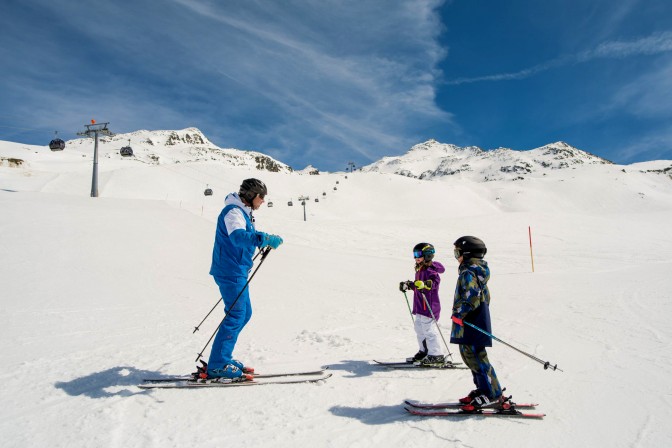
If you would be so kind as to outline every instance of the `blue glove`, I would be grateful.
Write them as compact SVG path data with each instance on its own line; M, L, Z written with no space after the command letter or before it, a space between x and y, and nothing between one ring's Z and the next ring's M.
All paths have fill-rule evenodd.
M277 249L283 242L282 238L276 235L271 235L261 232L262 241L260 248L263 248L269 246L273 249Z

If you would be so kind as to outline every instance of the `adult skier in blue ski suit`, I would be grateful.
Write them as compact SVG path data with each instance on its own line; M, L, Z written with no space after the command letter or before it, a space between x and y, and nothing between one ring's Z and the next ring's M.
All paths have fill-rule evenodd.
M253 258L256 248L260 249L268 246L276 250L283 241L281 237L257 231L254 224L253 210L257 210L264 202L267 191L266 185L258 179L247 179L242 182L238 193L230 193L225 200L225 205L218 218L210 272L218 286L224 302L226 315L219 328L213 343L207 370L208 377L240 378L246 369L242 363L232 358L232 354L239 335L243 328L250 320L252 311L248 288L244 288L250 271L253 265Z

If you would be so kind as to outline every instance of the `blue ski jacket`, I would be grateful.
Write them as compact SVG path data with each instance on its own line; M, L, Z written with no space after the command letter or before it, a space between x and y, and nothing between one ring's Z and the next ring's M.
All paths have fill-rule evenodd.
M218 217L210 274L216 278L229 277L247 277L253 265L253 258L256 248L261 246L263 233L255 230L254 221L251 208L245 205L240 199L237 193L230 193L225 200L225 206Z

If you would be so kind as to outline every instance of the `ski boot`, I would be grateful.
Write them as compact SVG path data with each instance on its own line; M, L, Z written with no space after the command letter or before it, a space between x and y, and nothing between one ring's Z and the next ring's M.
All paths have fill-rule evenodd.
M413 363L422 361L426 356L427 358L427 352L425 351L419 350L414 356L406 358L406 362L409 363Z
M458 400L461 403L466 405L471 403L476 396L482 395L482 394L479 389L476 389L471 391L468 395Z
M252 367L248 367L243 365L243 363L235 359L232 359L230 363L237 367L245 373L249 374L253 374L254 372L254 368Z
M233 382L249 381L253 380L253 375L249 374L246 374L234 364L228 364L222 368L216 369L207 369L207 379L212 381Z
M481 394L474 397L471 402L460 407L463 412L476 413L483 409L491 409L501 413L510 412L515 412L514 403L510 401L511 396L507 397L503 395L492 399L485 394Z

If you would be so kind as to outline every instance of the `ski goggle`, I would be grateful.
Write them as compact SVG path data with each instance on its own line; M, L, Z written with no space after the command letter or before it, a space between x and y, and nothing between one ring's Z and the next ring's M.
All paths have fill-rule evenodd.
M454 250L454 256L457 260L458 259L462 256L462 251L460 249L456 248Z
M414 258L424 258L425 254L431 255L435 253L435 251L431 246L427 246L422 250L414 250L413 253Z

